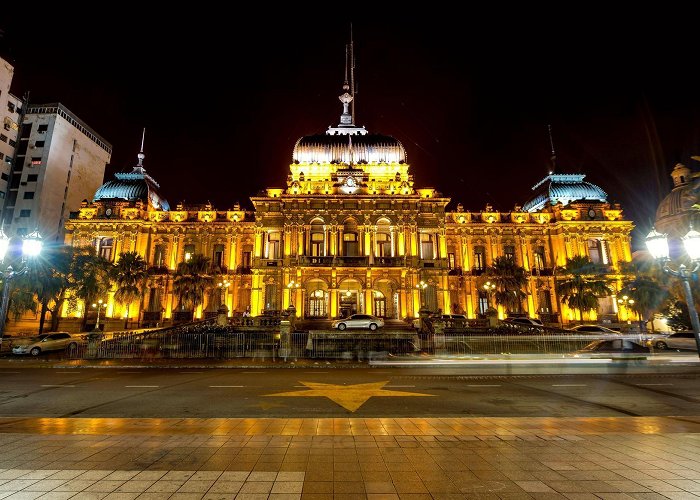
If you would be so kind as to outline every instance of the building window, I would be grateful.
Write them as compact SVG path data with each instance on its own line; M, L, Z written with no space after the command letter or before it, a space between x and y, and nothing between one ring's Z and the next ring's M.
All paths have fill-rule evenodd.
M224 259L224 244L215 244L213 251L212 264L220 269L223 267Z
M36 141L35 144L36 147L44 147L45 143L45 141L41 140L43 141Z
M420 258L426 260L430 260L434 259L434 254L433 235L429 233L420 233L420 249L421 253Z
M480 315L485 315L489 307L489 298L487 292L483 291L478 291L478 310Z
M37 132L40 133L46 133L48 128L48 125L46 124L39 124L38 127Z
M280 232L269 232L268 235L267 247L266 256L267 259L280 259L280 239L281 237Z
M187 244L185 245L184 246L184 261L187 262L191 259L194 254L195 250L195 245L193 244Z
M31 134L31 129L32 125L30 124L23 124L21 130L20 138L25 139L25 138L29 138Z
M38 178L38 175L36 174L29 174L27 177L27 182L37 182Z
M278 288L276 284L267 284L265 287L264 297L265 295L265 305L264 309L267 311L277 311L281 308L278 307Z
M325 255L325 236L324 227L322 222L318 220L311 222L310 233L310 245L311 243L310 255L316 257Z
M156 244L154 252L153 265L156 267L165 267L165 245L161 244Z
M34 192L25 192L23 196L23 199L34 199Z
M0 160L4 159L4 155L1 151L0 154Z
M537 246L534 253L534 269L542 271L546 267L545 251L544 246Z
M449 269L453 269L457 266L455 266L456 263L455 258L455 254L453 253L448 253L448 267Z
M111 262L113 250L114 242L112 238L102 237L97 242L97 251L98 255Z
M31 215L31 210L23 209L24 210L20 210L20 217L30 217Z
M10 129L10 125L8 123L4 123L4 130L5 130L9 131Z
M7 181L9 178L8 174L3 172L4 173L0 174L0 179L3 180Z
M474 248L474 269L478 271L483 271L485 268L485 248L482 246L478 246Z
M511 259L515 262L515 247L511 245L508 245L504 246L504 255L507 259Z
M8 102L7 104L9 113L10 112L13 113L15 112L15 107L14 103Z
M16 146L16 141L11 139L8 142L9 146L14 147Z
M606 241L598 239L589 239L587 243L589 254L590 260L595 264L609 264Z
M0 199L4 199L5 197L5 193L4 191L0 191Z
M376 233L377 255L379 257L392 257L392 250L390 234L386 233Z
M252 261L252 251L248 250L249 251L243 251L242 254L241 263L241 267L244 269L250 269Z
M8 138L6 135L2 134L0 134L0 141L7 142Z

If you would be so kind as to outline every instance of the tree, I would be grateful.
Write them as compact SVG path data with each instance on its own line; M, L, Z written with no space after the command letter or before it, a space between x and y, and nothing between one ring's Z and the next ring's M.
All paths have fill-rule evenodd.
M486 271L486 276L495 286L493 293L497 304L503 306L507 312L512 312L519 313L522 309L522 302L527 296L523 289L527 286L528 278L527 271L522 267L517 265L513 258L504 256L499 256L494 259L493 263Z
M126 306L126 316L124 329L128 328L129 311L131 303L140 298L148 275L146 262L138 252L124 252L119 255L117 260L110 270L110 278L116 286L114 297L115 301Z
M96 299L106 296L111 286L110 279L110 275L111 263L106 259L96 254L94 247L80 247L76 252L70 266L70 289L72 293L71 299L73 302L77 299L83 300L85 306L84 308L81 329L85 332L87 321L87 312L89 307Z
M197 307L203 303L206 290L212 287L214 283L214 278L210 273L210 259L202 254L193 254L188 261L182 262L178 265L173 282L173 291L179 300L179 307L181 311L194 311Z
M605 271L602 267L594 263L586 256L576 256L566 260L566 265L557 280L556 290L561 302L579 313L579 320L582 320L583 313L597 310L599 298L612 295L614 291L610 286L610 280L606 279L604 275Z
M646 323L650 321L652 330L654 332L654 316L656 312L660 310L669 298L669 289L659 281L663 278L663 274L659 277L658 272L654 272L654 268L645 263L630 262L621 266L621 271L628 273L630 277L624 280L623 284L623 288L619 291L618 295L626 296L634 301L629 307L638 314L640 321L640 330L646 329Z

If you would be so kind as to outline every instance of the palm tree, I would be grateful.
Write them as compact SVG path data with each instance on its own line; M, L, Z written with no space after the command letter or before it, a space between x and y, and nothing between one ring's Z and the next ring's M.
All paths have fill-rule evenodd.
M126 316L124 329L128 329L129 311L131 303L142 297L142 291L148 275L146 262L138 252L123 252L118 257L118 259L110 270L110 277L116 286L114 297L115 301L120 304L126 305Z
M562 302L572 309L578 312L580 321L584 312L597 310L599 298L612 295L615 291L609 286L610 281L604 277L604 270L598 265L594 263L586 256L577 256L567 259L566 265L556 284L556 291Z
M638 314L640 325L640 330L645 330L647 322L651 322L652 333L654 329L654 316L669 299L669 288L662 284L665 273L654 272L654 268L645 262L630 262L621 264L621 271L627 273L629 277L625 279L623 288L619 291L618 295L626 296L634 301L629 307Z
M71 303L72 307L75 307L75 300L79 299L83 301L85 305L81 328L84 332L86 330L88 306L101 296L105 296L109 290L111 285L109 275L111 264L108 260L96 254L94 248L90 247L81 247L75 254L70 267L70 289L72 292Z
M44 247L41 255L30 269L28 273L32 282L32 286L41 307L40 315L39 334L43 333L46 315L47 311L51 313L51 324L50 331L56 331L58 327L60 310L65 300L67 290L69 286L69 276L71 264L74 257L75 247L64 245L49 245Z
M493 293L497 304L503 306L507 312L512 312L519 313L522 309L522 302L527 296L523 289L527 286L528 278L527 271L522 267L517 265L515 261L512 257L500 256L494 259L493 263L486 271L486 275L491 283L496 284Z
M210 273L210 258L200 254L193 254L190 259L179 264L176 271L173 282L173 292L179 299L179 307L181 311L194 311L197 307L203 303L206 290L212 287L214 283L214 278Z

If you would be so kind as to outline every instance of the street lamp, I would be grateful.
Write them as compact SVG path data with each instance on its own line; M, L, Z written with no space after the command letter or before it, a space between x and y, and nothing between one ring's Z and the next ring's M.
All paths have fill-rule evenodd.
M101 311L107 307L107 304L101 299L100 298L97 302L92 304L92 307L96 309L97 311L97 315L95 327L93 331L98 332L96 331L100 331L99 327L100 323L100 317Z
M226 297L227 291L231 283L226 279L224 279L216 285L220 288L220 304L219 308L228 311L226 304Z
M653 258L663 264L663 271L670 275L681 279L693 331L699 356L700 356L700 322L693 298L689 280L693 277L693 275L700 267L700 234L691 228L688 233L682 238L687 255L691 259L693 267L690 270L684 263L679 264L678 269L674 270L670 266L669 248L667 235L658 233L653 228L646 238L646 244L649 251Z
M16 277L26 274L29 269L29 263L26 258L34 258L40 254L42 247L41 237L37 230L23 237L22 246L22 251L21 268L16 271L10 263L4 270L0 270L0 278L3 282L2 295L0 299L0 345L1 345L4 334L12 282ZM10 239L0 226L0 263L4 263L4 260L10 247Z
M425 302L425 290L428 286L428 284L422 280L417 284L416 283L416 287L419 291L420 297L420 303L422 307L426 305Z
M300 288L301 284L293 280L291 280L287 285L288 290L289 288L290 298L290 305L294 307L294 300L295 290L299 288Z

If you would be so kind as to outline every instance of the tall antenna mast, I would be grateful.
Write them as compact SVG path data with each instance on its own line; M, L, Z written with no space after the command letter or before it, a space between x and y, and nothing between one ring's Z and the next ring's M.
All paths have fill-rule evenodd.
M352 123L356 123L355 118L355 83L354 72L355 68L354 51L353 37L352 28L352 22L350 25L350 35L349 52L350 74L350 95L354 98L351 102L351 111Z
M554 145L553 141L552 128L551 124L548 124L548 131L550 143L551 151L551 156L550 158L552 166L552 170L550 174L556 173L556 154Z

